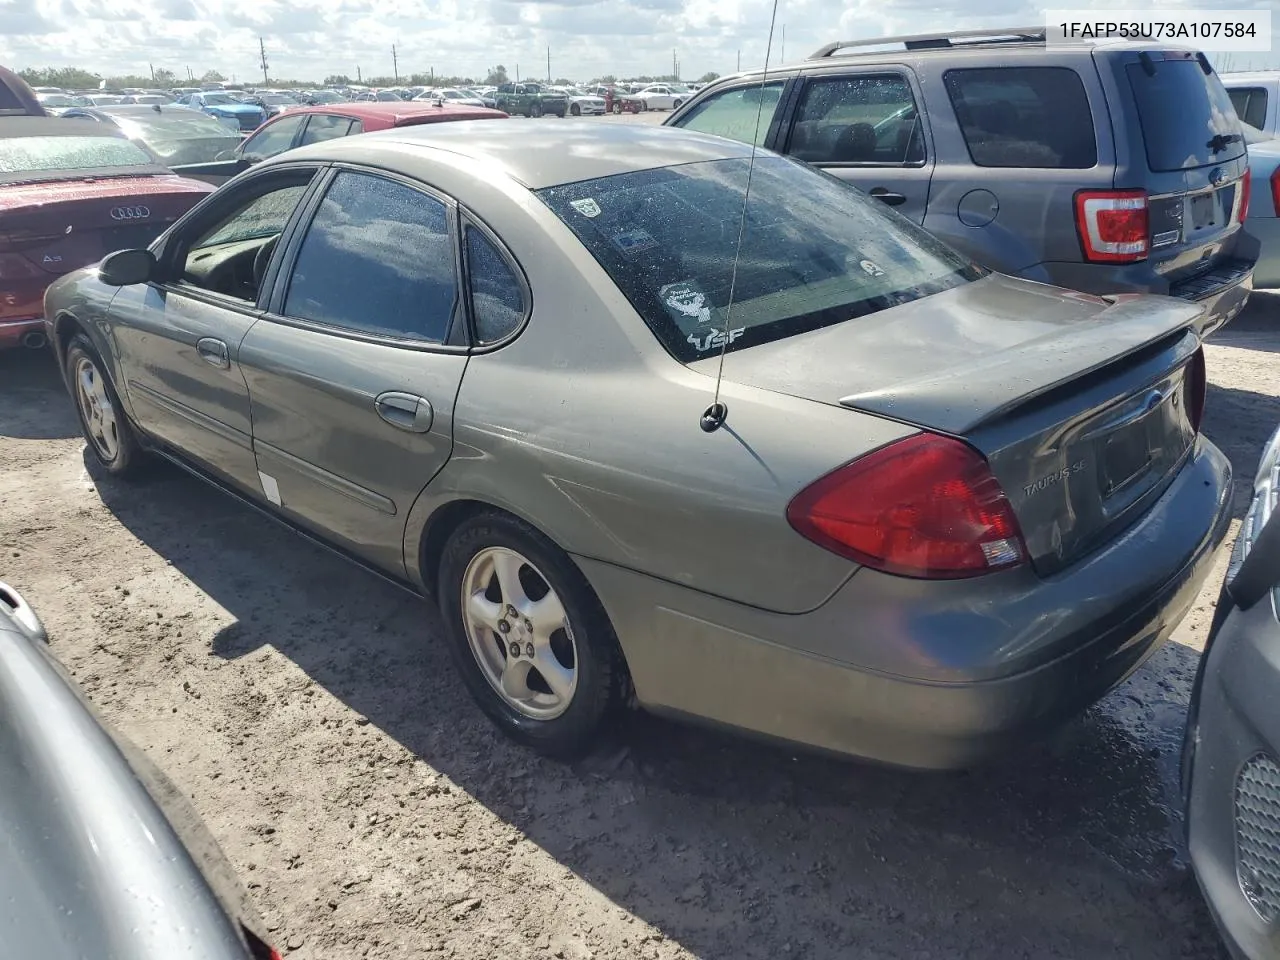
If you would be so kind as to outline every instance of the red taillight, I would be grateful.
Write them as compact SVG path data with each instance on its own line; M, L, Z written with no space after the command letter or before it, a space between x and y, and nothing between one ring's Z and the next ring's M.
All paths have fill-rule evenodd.
M1280 217L1280 165L1271 173L1270 182L1274 212L1277 217Z
M1149 251L1148 199L1144 191L1117 190L1113 191L1092 191L1082 190L1075 194L1076 223L1085 259L1098 262L1132 262L1144 259Z
M934 579L970 577L1023 563L1026 558L1025 545L1010 503L983 457L963 442L934 434L922 433L885 446L817 480L794 497L787 509L788 522L802 535L821 546L864 565L893 574Z
M1251 195L1251 170L1247 168L1239 184L1240 198L1238 209L1238 221L1242 223L1245 221L1248 211Z
M1184 390L1186 414L1193 428L1199 433L1205 404L1207 384L1205 360L1203 347L1200 347L1187 366L1184 375Z

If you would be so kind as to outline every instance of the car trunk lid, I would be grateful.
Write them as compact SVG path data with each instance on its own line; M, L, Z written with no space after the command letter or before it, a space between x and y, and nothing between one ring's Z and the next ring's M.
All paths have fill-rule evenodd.
M0 187L0 208L6 227L0 235L0 258L17 257L32 267L55 277L95 262L114 250L146 246L212 189L211 185L175 176L146 176L54 181Z
M1048 575L1107 540L1143 512L1177 472L1193 445L1196 429L1188 403L1186 378L1200 343L1191 329L1201 309L1169 298L1134 296L1100 298L995 275L956 289L850 321L726 355L724 373L726 379L886 417L964 439L984 454L1014 507L1036 570ZM715 359L691 365L714 376Z

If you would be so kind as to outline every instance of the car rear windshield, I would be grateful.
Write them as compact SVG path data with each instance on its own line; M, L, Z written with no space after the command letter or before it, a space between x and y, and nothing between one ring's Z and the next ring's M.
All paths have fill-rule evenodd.
M24 174L40 175L52 172L76 170L108 171L115 168L155 167L154 161L138 146L122 138L99 136L36 136L0 140L0 180L21 179Z
M1229 97L1216 74L1205 74L1197 58L1149 60L1145 63L1127 63L1126 70L1137 106L1149 167L1154 172L1174 171L1204 166L1238 158L1246 152L1238 119Z
M721 348L737 350L857 318L963 284L984 272L909 222L839 180L792 160L767 155L756 159L753 171L747 158L706 161L618 175L543 189L537 194L575 234L616 283L669 352L686 363L712 355ZM744 193L750 175L750 190L744 213Z

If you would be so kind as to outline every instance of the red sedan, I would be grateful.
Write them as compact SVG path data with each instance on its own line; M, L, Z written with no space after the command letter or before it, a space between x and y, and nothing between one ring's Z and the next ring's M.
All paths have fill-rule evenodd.
M340 137L410 125L462 120L508 118L505 112L485 107L453 105L443 101L410 101L406 102L357 102L311 106L287 110L262 125L226 159L209 163L174 166L175 171L213 183L219 183L261 161L290 149Z
M63 274L95 262L114 250L145 246L212 189L207 184L177 176L113 128L46 117L0 116L0 350L20 345L44 346L43 297L46 286Z

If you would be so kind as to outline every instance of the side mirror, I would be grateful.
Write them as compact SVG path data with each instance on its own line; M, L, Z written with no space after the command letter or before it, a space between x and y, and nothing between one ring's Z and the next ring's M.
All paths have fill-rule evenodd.
M157 263L153 254L147 249L131 249L114 252L106 256L98 266L98 275L102 282L111 286L128 286L148 282L156 273Z

